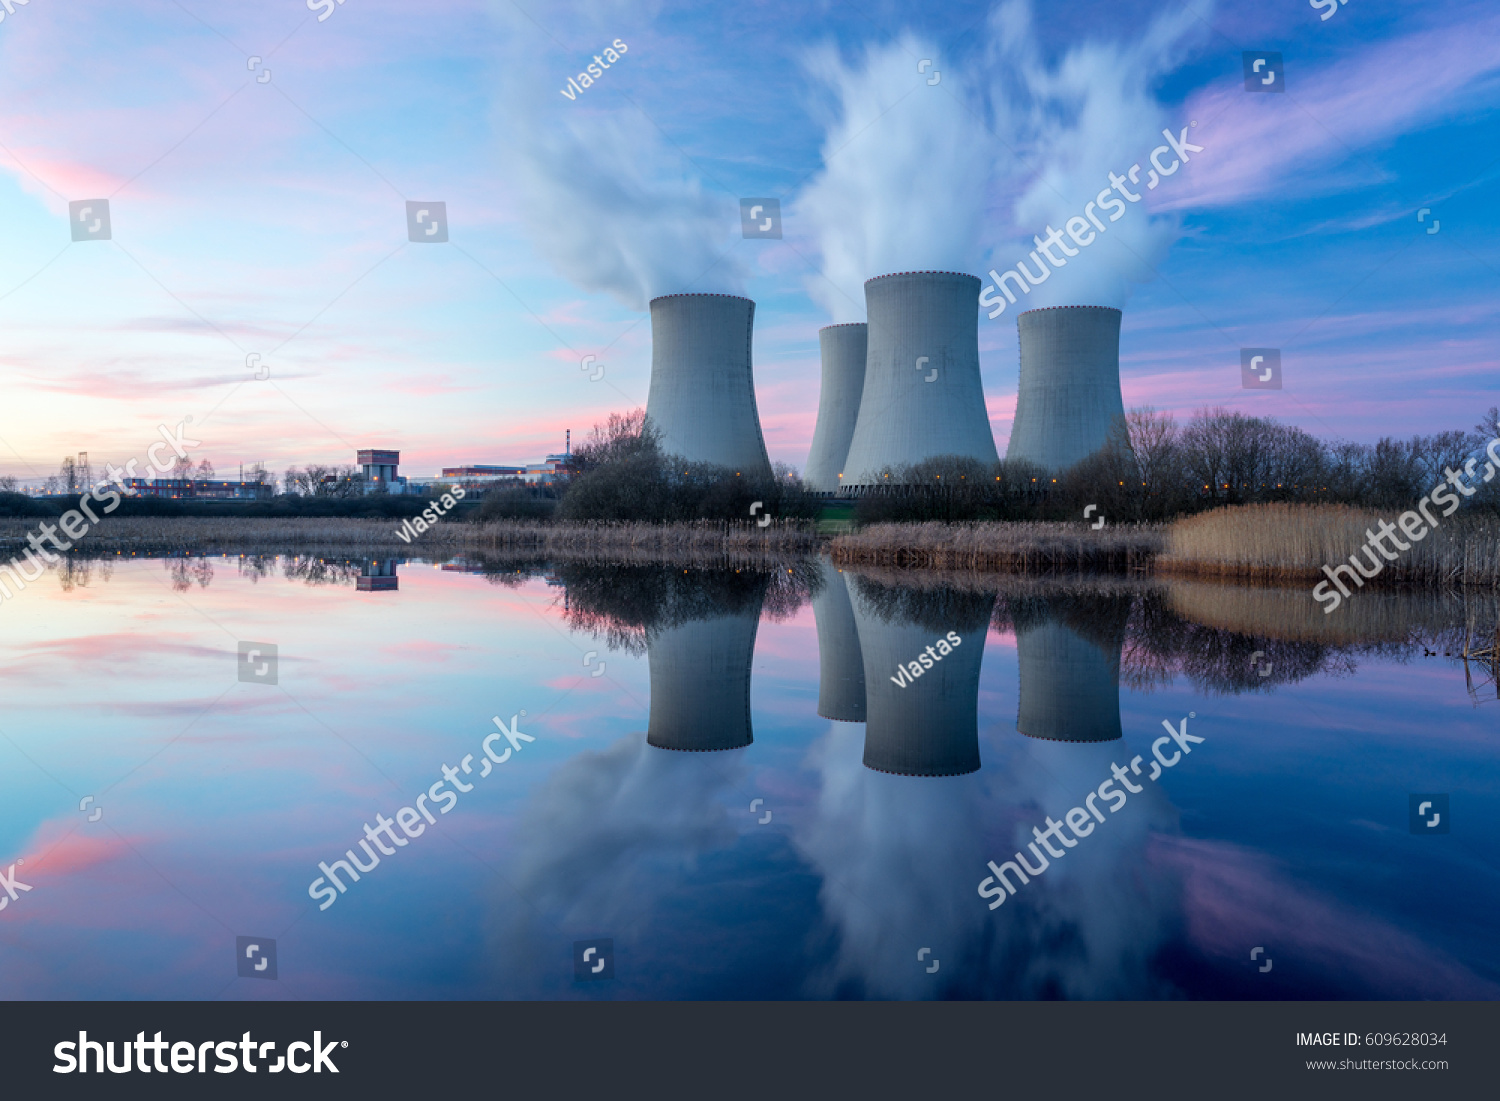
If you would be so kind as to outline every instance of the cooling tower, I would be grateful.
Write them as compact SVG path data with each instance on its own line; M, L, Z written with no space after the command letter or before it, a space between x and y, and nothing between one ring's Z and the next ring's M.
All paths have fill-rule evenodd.
M1016 626L1016 643L1019 678L1017 731L1032 738L1069 742L1103 742L1122 738L1118 684L1122 634L1102 648L1055 619L1029 627Z
M817 419L808 461L803 476L804 485L811 490L832 493L838 491L859 411L865 376L868 343L866 323L851 323L825 327L819 331L821 358L821 387Z
M876 485L881 468L916 463L933 456L956 454L991 464L998 458L986 410L979 369L977 331L979 280L967 274L936 272L906 272L877 277L866 282L868 345L864 387L844 469L844 486Z
M751 744L750 688L751 666L761 603L757 602L738 612L704 618L651 633L648 637L650 700L647 744L666 749L701 751L737 748Z
M817 713L820 717L845 722L864 722L866 718L866 694L863 658L845 575L826 559L820 559L820 567L823 577L823 587L812 601L817 634L820 664L819 695Z
M979 770L977 697L982 656L993 595L969 603L981 605L950 627L961 642L955 647L940 625L900 615L880 614L857 587L850 592L863 660L867 710L864 765L872 770L903 775L932 777L963 775ZM900 675L923 655L941 654L920 676ZM943 654L937 640L942 639L949 652Z
M655 298L650 304L653 337L652 370L646 413L663 435L662 449L692 461L708 462L730 468L750 478L770 480L771 470L758 419L753 383L751 350L754 302L741 297L718 294L679 294Z
M1031 462L1051 471L1064 470L1104 445L1115 419L1125 416L1119 380L1119 338L1121 311L1107 307L1071 306L1030 310L1018 315L1020 362L1017 406L1006 458Z

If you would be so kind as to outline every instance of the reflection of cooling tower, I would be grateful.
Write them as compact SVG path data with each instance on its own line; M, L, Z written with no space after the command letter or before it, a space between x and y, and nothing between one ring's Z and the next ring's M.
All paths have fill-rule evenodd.
M864 722L866 717L865 676L861 647L844 574L824 558L820 563L824 585L812 601L818 640L820 663L819 696L817 714L821 717L843 722Z
M1082 742L1110 741L1122 737L1119 707L1119 667L1123 634L1112 646L1101 649L1059 621L1049 620L1033 627L1016 629L1019 680L1017 730L1030 737L1055 741Z
M696 620L649 634L650 707L647 742L660 748L697 751L731 749L751 744L750 689L751 665L761 603L757 600L752 607L740 612Z
M977 333L979 279L962 273L910 272L877 277L865 283L869 332L865 383L844 469L846 487L873 484L882 467L917 463L933 456L955 454L994 464L997 455L985 405L978 360Z
M867 351L867 324L851 323L825 327L819 331L821 354L821 388L817 420L803 482L810 489L822 492L835 492L839 489L860 406L865 374Z
M977 694L988 615L966 630L956 631L962 642L903 688L893 678L909 663L916 660L944 634L928 626L888 621L876 614L857 590L850 592L864 665L867 709L864 765L876 771L918 776L950 776L974 772L980 768L977 731Z
M1067 468L1102 447L1115 420L1124 416L1119 377L1119 338L1121 310L1090 306L1070 306L1030 310L1018 315L1020 366L1016 412L1007 452L1007 460L1024 460L1053 471Z
M652 370L646 414L663 434L662 449L687 459L727 466L747 477L770 479L771 470L758 419L752 375L751 345L754 305L750 299L720 294L679 294L656 298L650 304L653 337Z

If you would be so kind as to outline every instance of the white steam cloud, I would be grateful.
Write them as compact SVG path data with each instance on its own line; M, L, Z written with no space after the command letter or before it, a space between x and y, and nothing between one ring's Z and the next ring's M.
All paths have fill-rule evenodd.
M1004 270L1026 259L1049 224L1059 230L1110 184L1109 172L1124 174L1139 163L1143 182L1151 149L1161 144L1164 127L1176 133L1190 121L1171 116L1152 91L1161 77L1179 64L1187 36L1202 25L1197 15L1185 10L1159 16L1133 42L1082 41L1050 59L1038 41L1028 0L1011 0L991 13L976 60L965 64L989 74L984 83L970 80L925 43L908 35L890 46L869 48L852 67L826 49L809 55L808 71L833 94L837 107L826 127L823 170L800 196L796 213L812 225L822 253L822 277L809 283L809 292L838 322L863 318L862 281L887 272L936 268L982 274L992 267ZM1024 308L1062 304L1124 305L1134 283L1147 280L1181 230L1178 217L1149 212L1156 195L1170 196L1174 180L1166 179L1153 195L1127 205L1123 216L1024 299ZM924 75L918 71L922 57L935 60ZM934 67L943 74L937 85L927 85Z
M628 50L616 65L629 65L630 35L619 35L624 24L640 25L639 18L621 18L625 5L586 3L547 10L548 25L567 26L573 38L590 44L573 56L559 56L512 4L494 4L495 17L511 32L500 68L502 88L496 119L507 177L525 223L539 250L565 278L586 291L605 291L630 308L644 310L652 296L686 291L742 293L743 271L729 249L740 221L734 200L706 192L689 160L663 140L655 123L610 88L610 81L623 82L623 74L604 73L598 84L568 99L559 91L590 56L620 37Z

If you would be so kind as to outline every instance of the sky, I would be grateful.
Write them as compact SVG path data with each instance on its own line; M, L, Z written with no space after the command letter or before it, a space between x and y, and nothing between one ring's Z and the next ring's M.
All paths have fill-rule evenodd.
M685 291L739 292L755 300L754 372L762 427L772 459L803 466L817 413L819 326L864 318L862 281L891 271L1008 269L1134 163L1146 170L1165 129L1201 148L1024 305L1090 304L1120 307L1123 398L1185 417L1207 404L1272 416L1324 437L1357 440L1470 427L1500 398L1500 213L1500 10L1483 2L1220 3L697 4L482 0L411 5L385 0L66 0L19 1L0 24L0 473L39 482L71 454L122 464L179 422L222 476L244 464L352 463L359 447L399 448L405 475L431 475L447 464L536 462L611 413L645 406L650 366L649 297ZM1016 309L977 322L987 409L1003 455L1017 386ZM1281 349L1283 390L1240 389L1241 347ZM777 198L783 238L742 237L740 198ZM1247 92L1243 54L1280 53L1284 93ZM107 198L110 236L72 240L70 202L100 209ZM446 239L409 241L407 203L446 213ZM576 78L617 39L626 49L585 88Z

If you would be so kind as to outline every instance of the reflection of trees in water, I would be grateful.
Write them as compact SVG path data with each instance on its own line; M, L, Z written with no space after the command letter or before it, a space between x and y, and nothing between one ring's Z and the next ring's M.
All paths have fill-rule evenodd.
M195 581L200 588L207 588L213 579L214 573L212 565L208 558L204 557L193 558L189 556L168 558L165 563L174 591L183 592L190 590Z
M558 564L555 572L565 587L565 618L570 628L603 639L609 647L641 655L651 635L695 621L756 610L774 622L790 618L823 584L816 560L806 559L789 568L781 566L772 570L732 569L684 569L655 566Z
M64 592L72 591L75 587L86 587L92 582L96 569L102 581L107 582L112 578L113 564L110 559L95 559L81 556L65 555L60 558L56 571L60 586Z
M297 580L309 585L334 585L353 581L359 577L368 560L363 558L343 558L339 559L309 555L289 555L283 557L283 575L289 580Z
M941 587L907 588L849 570L848 574L864 607L887 623L916 626L941 635L952 629L965 633L982 629L989 622L995 598L994 589L980 590Z
M1423 647L1462 637L1461 621L1475 618L1467 600L1412 602L1407 606L1373 609L1367 619L1317 637L1318 621L1296 622L1285 613L1301 592L1207 589L1216 602L1205 602L1195 590L1195 601L1184 601L1182 587L1174 583L1005 584L991 624L999 630L1025 630L1054 619L1107 652L1120 650L1120 682L1131 690L1147 693L1181 675L1205 692L1232 694L1268 690L1318 675L1351 676L1360 657L1406 661L1421 654Z

